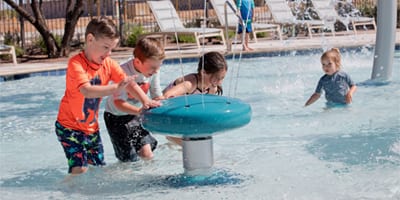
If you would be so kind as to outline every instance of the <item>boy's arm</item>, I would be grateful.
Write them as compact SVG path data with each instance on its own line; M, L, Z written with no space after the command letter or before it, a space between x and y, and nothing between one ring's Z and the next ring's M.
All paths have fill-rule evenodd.
M150 84L150 97L154 100L161 100L165 99L163 95L160 83L160 77L159 73L156 73L152 78Z
M352 102L352 96L354 92L355 92L357 88L356 85L352 85L349 90L347 94L346 95L346 103L348 104Z
M317 93L314 93L307 101L305 104L305 106L307 106L313 103L320 98L321 94Z
M159 101L151 100L144 92L140 87L140 86L135 83L134 84L130 84L127 86L126 87L127 92L133 96L141 102L142 102L144 108L148 109L149 108L153 107L157 107L161 105L161 104Z
M123 100L117 99L113 101L117 109L123 112L133 115L137 115L141 113L142 109L143 108L139 108Z
M125 88L127 85L136 84L133 77L127 77L119 83L118 84L102 85L92 85L88 82L84 83L83 85L79 87L80 92L87 98L97 98L107 96L112 94Z

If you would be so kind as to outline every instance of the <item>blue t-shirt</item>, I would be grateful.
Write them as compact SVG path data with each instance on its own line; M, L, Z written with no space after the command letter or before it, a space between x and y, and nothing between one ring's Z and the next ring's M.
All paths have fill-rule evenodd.
M316 88L315 92L321 94L322 90L323 89L325 93L325 98L327 99L328 103L337 103L346 104L346 99L345 97L351 86L355 85L355 84L349 75L342 71L338 71L332 75L325 75L321 77Z
M240 11L242 19L244 20L246 24L251 22L253 16L253 12L252 12L255 6L254 1L255 0L236 0L236 4L238 8Z

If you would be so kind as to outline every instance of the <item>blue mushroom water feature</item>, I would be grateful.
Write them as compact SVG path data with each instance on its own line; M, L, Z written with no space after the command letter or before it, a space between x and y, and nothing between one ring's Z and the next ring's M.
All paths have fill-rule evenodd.
M250 122L252 113L250 105L236 98L214 95L203 95L200 94L196 95L181 96L164 100L162 106L145 111L142 116L142 122L144 127L158 134L180 137L184 140L182 148L183 154L183 165L186 175L208 175L214 162L212 136L219 133L244 126Z
M392 73L393 61L395 46L396 15L397 4L397 0L391 0L389 1L385 0L378 0L377 21L377 29L375 51L374 60L372 73L371 80L376 81L388 81L391 77Z

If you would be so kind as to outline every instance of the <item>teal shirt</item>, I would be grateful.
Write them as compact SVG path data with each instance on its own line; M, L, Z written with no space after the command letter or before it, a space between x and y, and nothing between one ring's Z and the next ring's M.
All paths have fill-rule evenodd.
M251 22L251 21L253 17L253 10L255 7L254 0L236 0L236 4L241 14L242 19L247 23Z

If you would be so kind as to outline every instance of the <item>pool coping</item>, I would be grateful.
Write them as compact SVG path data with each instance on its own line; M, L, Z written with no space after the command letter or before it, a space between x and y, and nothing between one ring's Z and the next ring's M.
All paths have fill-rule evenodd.
M302 55L322 53L327 47L337 47L343 51L359 52L366 49L372 51L375 46L375 34L368 33L356 36L352 35L348 35L332 37L324 37L309 39L290 39L281 41L277 40L264 40L257 43L251 43L251 44L255 50L251 52L240 52L241 45L236 45L231 52L226 52L225 47L221 45L208 45L203 49L190 49L166 50L167 57L162 64L176 64L192 62L198 62L201 52L214 51L218 51L225 54L227 59L238 58L240 57L244 59L250 58L263 57L285 56L290 55ZM64 61L52 63L23 63L16 66L0 66L0 82L3 82L38 76L54 76L65 75L68 60L67 57ZM113 53L112 57L119 61L126 60L131 57L131 50L120 52ZM395 50L400 50L400 40L397 39L395 45ZM396 38L400 38L400 30L396 31Z

